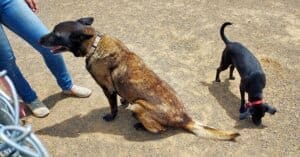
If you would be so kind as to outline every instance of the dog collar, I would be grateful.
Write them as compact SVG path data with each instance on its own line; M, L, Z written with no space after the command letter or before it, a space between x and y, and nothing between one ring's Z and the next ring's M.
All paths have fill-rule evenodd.
M94 41L92 46L89 51L89 54L86 56L89 56L95 53L96 50L98 46L98 44L100 41L102 37L102 34L98 33L97 34L97 35Z
M262 104L263 104L263 100L256 100L258 101L250 102L250 101L244 105L246 106L244 107L249 108L254 106L258 106Z

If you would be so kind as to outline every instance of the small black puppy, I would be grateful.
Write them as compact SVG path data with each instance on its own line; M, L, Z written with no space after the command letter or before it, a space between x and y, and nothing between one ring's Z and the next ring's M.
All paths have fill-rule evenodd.
M251 52L245 47L241 43L235 42L231 42L226 38L224 34L224 30L227 25L233 25L229 22L225 22L221 27L220 32L221 37L224 42L226 46L223 52L221 61L220 65L217 70L215 81L220 82L219 76L220 72L226 70L230 65L230 72L229 79L233 80L235 79L233 75L234 68L237 68L241 78L240 87L241 102L240 113L240 119L244 119L251 116L254 124L259 125L261 124L261 120L266 111L271 114L275 114L276 110L275 108L263 102L263 89L266 84L266 77L263 71L259 62ZM245 103L245 92L249 93L248 94L248 103Z

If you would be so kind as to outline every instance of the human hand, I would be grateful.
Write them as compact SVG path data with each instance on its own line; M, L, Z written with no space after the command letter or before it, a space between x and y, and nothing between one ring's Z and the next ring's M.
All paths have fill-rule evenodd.
M31 8L34 13L37 13L39 9L38 6L38 0L25 0L25 1L30 8Z

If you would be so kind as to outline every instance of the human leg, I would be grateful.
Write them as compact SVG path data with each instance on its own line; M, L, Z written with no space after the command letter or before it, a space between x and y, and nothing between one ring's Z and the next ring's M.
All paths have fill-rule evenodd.
M2 23L25 40L37 50L42 55L45 62L47 66L52 73L55 77L60 87L64 90L71 89L72 85L72 81L70 76L67 70L63 59L61 55L55 55L51 53L49 49L42 47L38 42L39 38L44 35L48 33L48 31L44 24L40 21L38 17L34 14L23 0L10 0L10 1L3 10L1 15Z
M49 49L41 46L38 41L42 36L48 33L48 30L38 17L32 12L24 1L20 0L10 0L10 3L6 4L5 9L0 16L4 24L10 29L20 36L30 44L38 51L40 52L43 57L45 61L47 66L55 77L59 86L61 87L65 94L70 94L79 97L86 97L90 96L91 92L89 89L73 85L71 78L68 72L63 59L61 55L55 55L51 53Z
M30 86L29 84L23 76L17 65L16 66L15 58L14 54L3 29L2 25L0 25L0 70L6 70L8 75L13 82L17 91L18 94L31 110L35 116L39 117L43 117L49 114L49 110L48 109L43 103L39 101L35 92Z
M37 98L35 91L31 88L28 82L26 81L15 62L15 57L13 53L13 51L11 47L3 30L3 28L0 24L0 70L6 70L8 74L8 75L13 82L19 95L23 100L25 103L31 102Z

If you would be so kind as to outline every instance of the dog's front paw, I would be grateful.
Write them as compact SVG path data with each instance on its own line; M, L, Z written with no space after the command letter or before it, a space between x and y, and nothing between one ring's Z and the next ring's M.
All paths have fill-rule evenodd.
M107 121L107 122L111 121L115 119L116 115L109 114L105 114L107 115L103 116L103 120Z

